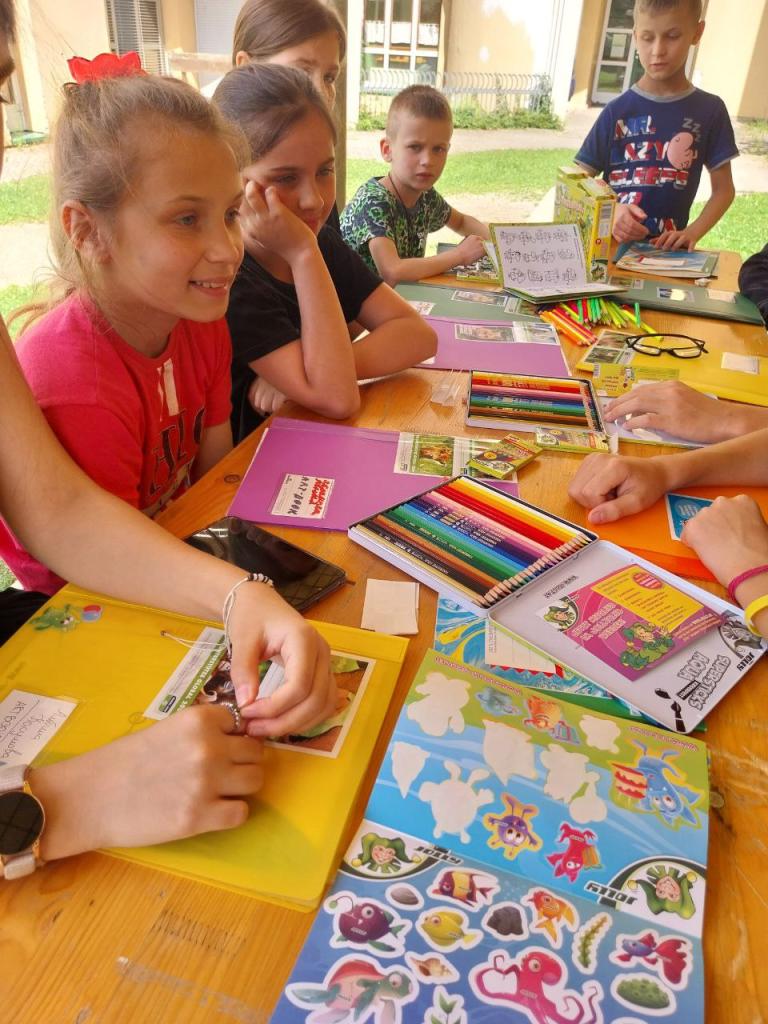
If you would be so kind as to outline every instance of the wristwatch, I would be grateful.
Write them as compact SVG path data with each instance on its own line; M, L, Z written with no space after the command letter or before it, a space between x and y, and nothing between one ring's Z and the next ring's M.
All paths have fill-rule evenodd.
M3 876L10 881L32 873L41 862L39 856L39 842L45 826L45 814L41 803L32 793L26 778L28 765L5 765L0 768L0 861Z

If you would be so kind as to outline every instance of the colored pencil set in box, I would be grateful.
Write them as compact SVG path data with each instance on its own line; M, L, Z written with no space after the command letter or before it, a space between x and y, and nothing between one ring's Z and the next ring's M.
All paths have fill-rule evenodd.
M475 610L487 609L520 589L595 539L596 535L474 479L462 475L353 525L349 531L350 538L436 590Z
M472 426L510 428L532 431L546 425L606 433L599 406L590 381L566 377L549 377L525 374L496 373L475 370L470 373L466 423Z
M501 480L508 479L520 468L535 459L541 452L541 447L521 440L510 434L505 436L494 447L483 450L472 457L467 463L467 468L477 470L485 476Z

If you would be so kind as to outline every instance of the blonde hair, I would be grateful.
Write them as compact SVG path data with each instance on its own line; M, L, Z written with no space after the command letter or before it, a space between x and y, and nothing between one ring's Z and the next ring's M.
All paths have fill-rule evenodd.
M249 64L233 69L224 76L214 93L213 102L228 120L239 127L247 139L252 161L257 161L269 153L285 136L292 127L314 111L326 122L335 145L337 136L335 124L326 104L308 76L298 69L276 64Z
M387 118L387 135L390 139L394 137L400 115L404 114L429 120L446 121L452 125L453 121L451 108L444 94L431 86L421 85L412 85L404 89L395 96L390 105Z
M697 25L702 19L702 13L703 7L702 0L635 0L633 16L636 20L638 13L649 13L653 14L677 8L686 8L693 17Z
M343 61L346 51L346 32L338 13L327 3L322 0L246 0L237 17L234 32L232 61L235 65L238 52L245 52L252 61L265 62L279 53L299 45L311 38L333 31L338 35L340 57Z
M24 313L29 314L24 327L81 288L94 292L95 286L86 263L64 230L60 214L65 203L76 201L96 212L110 214L117 209L141 173L142 155L141 139L148 136L146 121L162 122L162 130L166 135L180 131L196 132L218 138L230 147L239 167L244 165L247 154L243 137L206 99L184 82L169 77L133 75L65 85L63 92L63 106L55 128L53 148L53 198L50 224L55 276L52 281L48 301L23 307L14 313L14 318Z

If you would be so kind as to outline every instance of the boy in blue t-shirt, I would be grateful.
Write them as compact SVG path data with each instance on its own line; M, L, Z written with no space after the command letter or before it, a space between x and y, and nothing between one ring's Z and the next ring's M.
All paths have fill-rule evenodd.
M721 98L694 87L687 78L685 67L690 47L698 43L704 30L701 0L636 0L634 11L634 38L644 74L636 84L605 107L577 154L576 161L591 174L601 174L619 196L612 235L621 242L651 239L658 248L692 250L701 237L718 222L735 198L730 162L738 153L729 116ZM712 194L697 218L689 225L688 218L704 165L710 173Z

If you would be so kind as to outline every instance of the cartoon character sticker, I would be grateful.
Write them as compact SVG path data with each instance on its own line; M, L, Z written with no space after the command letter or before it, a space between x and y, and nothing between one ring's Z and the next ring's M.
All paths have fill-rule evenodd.
M471 948L479 943L483 938L482 931L470 930L468 917L464 912L445 907L436 907L425 912L417 921L416 929L433 949L450 952L459 948Z
M358 900L353 892L342 891L325 901L324 908L334 915L334 935L331 941L332 945L371 949L384 956L398 956L403 954L405 936L412 926L410 922L397 917L391 910L375 900Z
M336 1024L346 1024L353 1021L358 1024L371 1020L375 1024L402 1024L402 1006L418 998L419 984L404 968L397 967L387 971L373 959L365 956L351 956L340 959L328 971L322 985L297 983L286 986L286 996L296 1006L314 1010L306 1019L306 1024L319 1024L332 1021Z
M677 829L684 825L700 828L700 822L693 809L702 799L703 793L682 784L685 778L669 760L679 753L674 750L664 750L660 757L648 753L648 748L638 741L634 741L641 753L634 766L612 762L615 789L623 796L634 802L635 808L653 814L668 827Z
M602 866L596 844L597 836L591 829L581 830L577 829L566 822L561 822L557 843L567 843L565 851L547 855L546 859L554 868L554 877L560 877L564 875L571 883L576 882L581 871L596 868Z
M470 973L470 984L474 992L483 1002L522 1012L532 1024L602 1024L603 1018L600 1003L603 997L602 985L592 980L586 981L581 992L566 988L568 973L564 962L551 952L536 947L527 949L513 960L504 952L494 952L489 961L474 967Z
M692 947L689 940L678 935L666 935L661 937L657 931L650 930L634 935L621 934L617 936L615 949L610 953L609 958L612 962L622 967L629 966L642 966L654 970L664 982L674 989L680 990L686 988L693 965Z
M685 871L678 867L663 863L657 863L647 869L645 878L633 878L626 883L626 887L630 892L640 888L645 896L648 908L652 914L657 915L666 912L671 913L683 919L690 919L697 911L691 891L699 876L693 871Z
M361 869L350 873L356 874L389 876L402 873L407 870L407 865L417 865L423 861L422 856L414 851L412 855L408 853L404 839L398 836L389 837L369 831L360 838L361 849L353 859L344 865L352 868Z
M490 904L494 895L499 891L499 885L497 879L487 874L464 870L453 869L443 871L431 891L431 895L444 899L450 900L470 909L476 909Z
M524 805L508 793L502 793L502 797L507 813L502 815L490 813L484 815L483 824L491 834L487 841L488 846L494 849L501 848L507 860L514 860L523 850L537 851L541 849L542 841L532 828L531 821L538 813L538 808L532 805Z
M578 916L575 908L571 903L556 896L547 890L543 889L531 889L521 901L534 910L534 918L530 924L531 932L545 933L554 949L558 949L562 946L564 929L574 931L578 924Z

